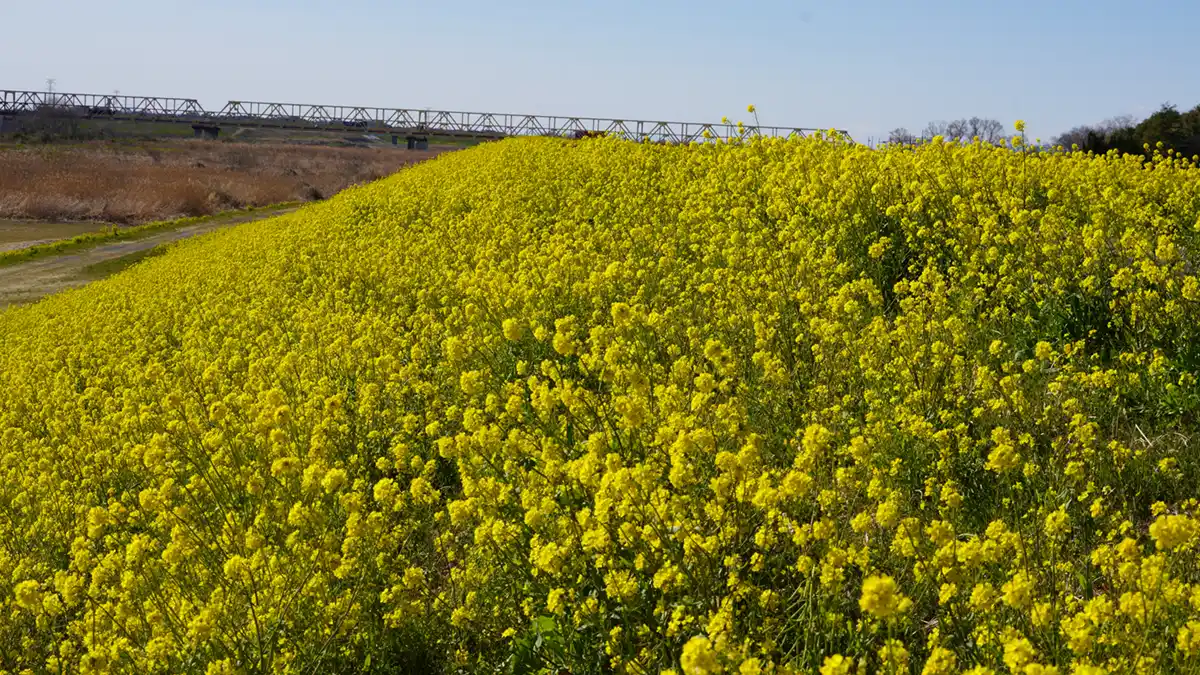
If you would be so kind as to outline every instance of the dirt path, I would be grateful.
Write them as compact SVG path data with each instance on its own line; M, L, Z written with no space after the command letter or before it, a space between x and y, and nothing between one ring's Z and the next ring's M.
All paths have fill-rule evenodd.
M278 210L222 217L132 240L105 243L86 249L34 260L0 268L0 309L13 305L27 303L60 291L84 285L124 268L123 259L127 259L130 265L155 247L232 225L281 215L296 209L289 208Z

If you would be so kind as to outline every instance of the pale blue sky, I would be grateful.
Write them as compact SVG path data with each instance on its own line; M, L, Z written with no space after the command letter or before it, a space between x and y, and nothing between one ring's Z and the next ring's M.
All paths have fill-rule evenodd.
M1147 115L1167 100L1187 109L1200 102L1200 0L1016 0L1008 2L848 0L843 2L666 0L550 1L425 0L421 2L362 0L0 0L0 89L44 89L46 77L56 77L58 91L194 97L214 108L231 99L698 121L746 118L745 105L757 104L763 124L846 128L860 141L903 125L916 132L930 120L978 115L1010 122L1026 118L1031 134L1048 137L1075 125L1122 114Z

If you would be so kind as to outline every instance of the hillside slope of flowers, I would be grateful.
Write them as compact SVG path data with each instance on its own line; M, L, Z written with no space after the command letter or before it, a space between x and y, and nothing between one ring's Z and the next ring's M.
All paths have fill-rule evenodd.
M201 237L106 281L0 315L0 665L9 672L263 673L267 672L874 673L1075 675L1200 672L1200 386L1200 169L1168 155L1154 162L941 143L876 151L830 138L668 147L603 139L578 141L510 140L449 155L297 213Z

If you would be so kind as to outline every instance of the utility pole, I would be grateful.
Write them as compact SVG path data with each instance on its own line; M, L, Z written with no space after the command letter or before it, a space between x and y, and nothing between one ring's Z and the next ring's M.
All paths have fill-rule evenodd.
M54 89L56 82L55 78L50 77L46 79L47 92L48 96L47 97L48 101L51 105L55 105L57 103L54 99Z

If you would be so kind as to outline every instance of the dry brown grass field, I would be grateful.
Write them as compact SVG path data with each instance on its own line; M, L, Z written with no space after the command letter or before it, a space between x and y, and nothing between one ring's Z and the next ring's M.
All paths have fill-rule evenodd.
M286 202L320 200L352 185L378 179L412 163L436 156L441 150L413 151L389 148L341 147L287 144L211 142L195 140L166 140L131 144L99 141L66 145L0 147L0 219L26 219L42 221L97 221L132 224L184 216L201 216L234 209Z

